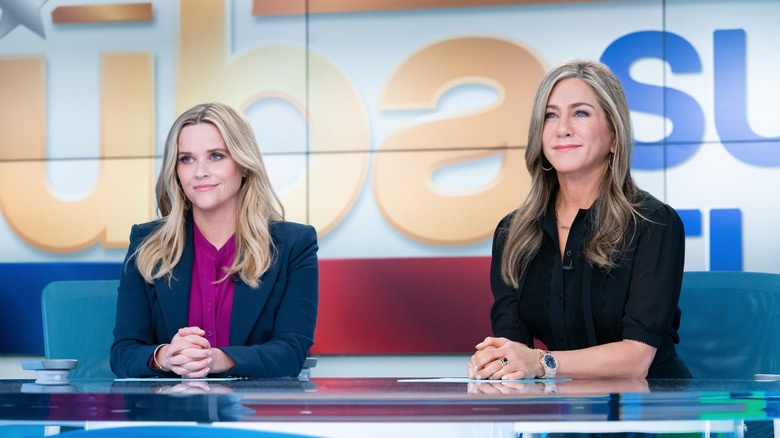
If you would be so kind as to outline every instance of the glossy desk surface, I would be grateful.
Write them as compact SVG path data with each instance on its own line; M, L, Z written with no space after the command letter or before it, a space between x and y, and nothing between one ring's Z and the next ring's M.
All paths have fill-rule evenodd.
M72 381L70 385L40 386L29 380L0 380L0 423L18 422L159 421L231 422L312 422L316 421L447 422L552 422L707 420L770 420L780 418L780 382L693 380L624 381L620 380L571 380L545 384L537 382L524 384L480 383L402 382L396 379L336 378L316 378L309 381L293 379L245 380L218 382L162 382L158 381L124 382L105 380Z

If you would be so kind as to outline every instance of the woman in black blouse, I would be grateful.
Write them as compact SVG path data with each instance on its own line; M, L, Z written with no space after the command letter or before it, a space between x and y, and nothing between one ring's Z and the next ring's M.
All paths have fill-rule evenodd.
M471 379L515 379L556 376L578 378L612 377L689 378L690 373L675 351L680 320L678 304L684 264L684 229L675 210L638 188L629 173L633 140L628 106L619 81L602 63L571 61L551 70L543 79L534 101L525 160L533 182L525 203L500 222L494 235L490 285L494 295L491 317L494 335L479 344L467 367ZM533 349L534 339L541 341L550 351Z

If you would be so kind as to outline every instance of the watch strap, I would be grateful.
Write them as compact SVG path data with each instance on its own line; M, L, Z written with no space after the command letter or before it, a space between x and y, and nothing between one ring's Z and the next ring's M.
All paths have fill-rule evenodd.
M544 374L540 378L554 378L557 372L558 364L557 366L557 361L553 355L547 351L538 349L539 355L539 362Z

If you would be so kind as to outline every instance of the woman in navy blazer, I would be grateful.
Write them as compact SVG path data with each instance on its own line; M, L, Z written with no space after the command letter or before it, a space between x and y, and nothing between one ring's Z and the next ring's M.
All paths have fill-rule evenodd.
M251 127L239 113L227 105L210 103L195 106L180 116L169 132L156 191L161 218L152 222L133 226L119 289L114 340L111 350L111 368L118 377L182 376L188 378L229 375L253 378L295 376L299 373L313 340L317 309L318 289L317 237L314 227L283 221L283 209L271 186Z

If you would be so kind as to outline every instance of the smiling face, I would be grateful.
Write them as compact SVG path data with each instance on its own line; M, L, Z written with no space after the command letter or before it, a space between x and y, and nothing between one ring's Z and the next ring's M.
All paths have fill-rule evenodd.
M222 216L227 219L235 218L238 202L238 194L242 180L242 170L231 156L218 128L210 123L190 124L181 129L178 139L178 159L176 169L178 178L185 195L192 205L193 213L196 219L208 215L213 217Z
M562 176L575 179L585 179L600 178L608 165L609 155L613 150L613 134L605 112L599 103L596 94L586 82L578 78L568 78L560 81L553 88L547 103L542 136L544 153L550 163L554 166L559 178Z

